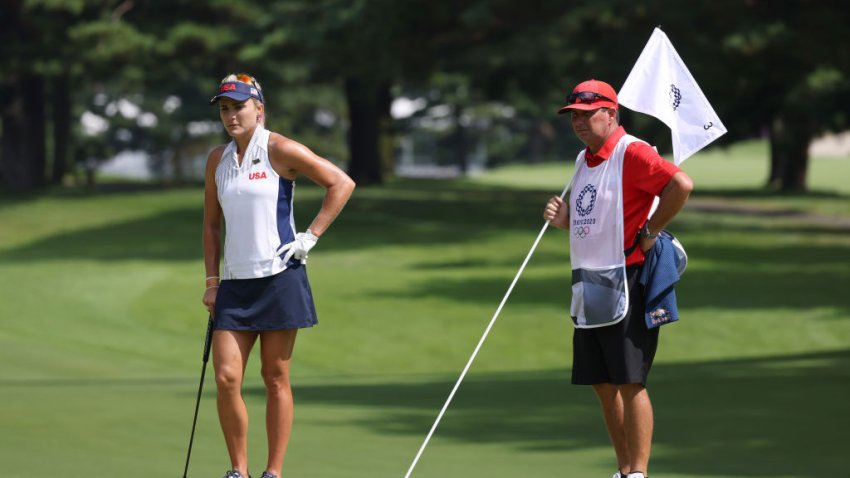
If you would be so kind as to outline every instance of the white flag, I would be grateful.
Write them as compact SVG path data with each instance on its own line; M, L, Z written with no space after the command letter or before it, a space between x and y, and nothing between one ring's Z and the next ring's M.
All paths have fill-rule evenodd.
M677 165L725 133L726 129L665 34L656 27L648 42L618 94L619 103L633 110L656 117L671 129L675 165Z

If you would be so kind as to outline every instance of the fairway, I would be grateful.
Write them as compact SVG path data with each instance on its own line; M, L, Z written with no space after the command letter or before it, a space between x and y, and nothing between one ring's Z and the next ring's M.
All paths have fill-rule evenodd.
M35 197L0 196L0 425L0 457L6 477L179 476L183 467L197 388L207 316L200 302L204 273L201 255L202 188L118 190L95 195L61 190ZM689 205L670 227L689 251L689 267L678 289L682 320L665 328L649 387L657 417L650 476L819 478L846 469L847 393L850 371L850 193L846 185L850 160L814 158L810 196L774 196L752 191L767 160L750 156L734 159L743 174L727 182L731 158L695 156L683 165L698 187ZM552 164L498 171L464 181L394 180L384 187L358 188L347 208L310 255L308 269L317 302L320 326L299 333L293 364L295 424L283 476L318 478L402 477L542 225L542 205L567 182L570 167ZM569 256L564 232L549 230L540 245L412 477L610 477L616 467L591 389L570 386ZM200 412L189 477L219 477L230 466L216 418L214 385L210 366ZM250 463L256 477L264 466L263 389L255 353L247 374L245 397L251 414ZM297 223L303 227L319 207L320 190L306 185L296 192Z

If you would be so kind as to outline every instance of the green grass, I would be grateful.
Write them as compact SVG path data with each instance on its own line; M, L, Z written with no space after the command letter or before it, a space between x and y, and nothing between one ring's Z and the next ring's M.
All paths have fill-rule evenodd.
M815 156L811 158L807 184L810 191L805 194L775 195L764 189L769 174L768 145L763 141L745 141L725 148L715 147L706 149L689 158L681 164L682 169L691 176L695 184L694 197L711 197L716 200L727 202L738 202L753 197L757 198L756 204L774 209L789 209L828 214L850 215L850 201L845 200L850 194L850 157ZM558 195L566 185L573 171L573 162L559 162L529 165L525 164L514 164L496 169L466 182L474 186L483 185L504 188L542 190Z
M206 316L200 303L203 273L200 245L201 190L114 191L96 195L58 191L34 197L0 196L0 425L0 458L7 477L179 476L185 457L200 366ZM666 328L649 386L656 409L656 432L651 474L668 477L821 477L844 470L844 430L849 426L844 395L850 382L850 298L844 290L850 281L850 235L846 161L834 160L833 182L815 182L818 160L813 161L813 197L787 197L748 192L763 180L744 176L726 184L729 166L754 175L759 168L759 155L749 152L734 160L716 152L689 159L684 167L707 192L698 193L672 227L690 253L689 268L678 290L683 320ZM290 477L402 477L541 226L541 204L569 178L563 164L500 170L465 182L395 181L383 188L361 188L310 258L309 268L321 325L300 333L293 366L296 424L285 467ZM587 388L569 386L570 343L568 254L564 233L548 231L415 472L413 477L610 476L614 463L595 400ZM210 377L202 402L190 476L220 476L229 464L215 415L214 386ZM264 464L263 395L256 359L250 363L245 393L252 419L250 438L252 471L256 475ZM303 186L297 199L298 222L305 225L320 203L320 190Z

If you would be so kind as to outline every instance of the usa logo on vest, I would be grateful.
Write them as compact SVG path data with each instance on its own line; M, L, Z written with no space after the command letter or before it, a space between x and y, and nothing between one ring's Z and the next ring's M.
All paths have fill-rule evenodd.
M263 172L258 172L250 173L249 176L249 180L254 180L267 179L267 176L265 171L261 171Z

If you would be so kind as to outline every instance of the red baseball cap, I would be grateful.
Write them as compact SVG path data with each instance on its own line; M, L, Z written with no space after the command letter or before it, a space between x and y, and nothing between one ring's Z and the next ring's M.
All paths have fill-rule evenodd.
M609 84L599 80L591 79L578 84L567 97L567 105L561 108L557 114L562 114L571 109L584 110L593 110L601 108L609 108L618 109L618 102L616 92Z

